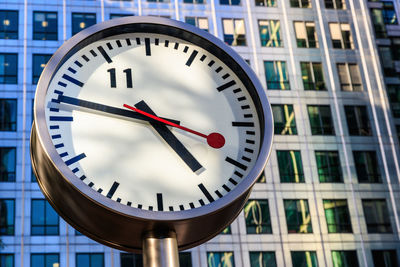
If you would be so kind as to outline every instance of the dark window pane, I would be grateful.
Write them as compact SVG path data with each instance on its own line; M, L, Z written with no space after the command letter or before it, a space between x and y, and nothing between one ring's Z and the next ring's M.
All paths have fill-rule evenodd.
M37 84L39 80L41 74L44 68L51 57L53 55L45 54L33 54L33 58L32 59L33 63L32 68L32 84Z
M134 16L134 14L110 14L110 19L121 18L121 17Z
M179 263L180 267L192 267L192 263L191 254L190 252L180 252L179 255Z
M286 62L282 61L264 61L265 73L266 77L267 87L269 89L286 90L290 90L290 86L289 81L288 74L286 66Z
M77 253L76 256L76 267L104 267L104 254L102 253ZM122 267L122 262L121 265Z
M0 84L17 84L18 72L18 54L2 53L0 55Z
M391 85L389 84L386 85L387 89L388 97L389 99L392 113L394 118L400 118L400 85L394 84Z
M372 253L374 265L376 267L397 267L399 266L398 263L396 250L372 250Z
M33 12L33 39L36 40L58 40L58 25L57 12L45 12L35 11L37 12Z
M141 254L125 253L121 253L120 256L121 263L121 267L143 267L143 259Z
M308 111L311 128L312 135L333 135L335 134L330 108L329 106L317 105L307 105Z
M17 100L15 99L0 99L0 131L16 131L17 126L16 121L17 123Z
M16 178L16 148L10 147L0 147L0 182L15 182Z
M94 13L72 13L72 35L73 35L84 29L85 29L95 24L96 24L96 14Z
M342 179L342 174L339 155L337 151L315 151L316 160L317 164L319 179L321 183L327 182L334 183L339 183L343 182Z
M357 255L356 251L332 251L332 258L333 266L336 267L359 267Z
M371 136L372 132L369 121L366 107L364 106L344 106L347 124L348 125L349 135L358 136Z
M355 166L359 183L381 183L381 178L378 166L378 164L375 151L353 151L353 157L355 162Z
M317 256L315 251L292 251L291 254L293 267L318 267L318 265Z
M15 227L15 200L11 199L0 199L0 236L10 235L14 235Z
M59 258L59 254L53 253L44 253L46 254L38 253L32 253L31 256L31 266L34 267L50 267L59 266L60 264Z
M311 218L308 205L308 201L302 199L300 200L284 200L284 205L287 225L288 229L288 233L313 233L312 227Z
M0 39L18 39L18 11L8 10L0 10Z
M31 235L59 235L59 217L58 215L46 200L42 199L32 199L31 208Z
M367 225L368 233L391 233L392 231L388 209L386 204L386 200L382 200L372 199L366 200L362 200L365 220Z
M337 199L335 200L323 200L323 203L328 230L328 233L352 233L352 228L350 219L350 215L348 209L346 200Z
M247 234L265 234L272 233L272 230L269 211L268 200L249 200L246 204L244 208L244 212L245 216Z
M14 255L12 254L0 254L0 266L3 267L14 267Z
M385 24L390 25L397 25L398 23L396 13L393 2L391 1L382 1L383 7L383 19Z
M300 151L293 151L295 150L286 151L278 150L277 153L279 171L280 175L280 179L281 183L304 183L304 174L302 164L301 155Z
M220 267L224 266L228 267L233 267L235 266L234 261L234 257L233 252L207 252L207 266L210 267Z
M250 267L277 267L275 255L275 252L250 252Z

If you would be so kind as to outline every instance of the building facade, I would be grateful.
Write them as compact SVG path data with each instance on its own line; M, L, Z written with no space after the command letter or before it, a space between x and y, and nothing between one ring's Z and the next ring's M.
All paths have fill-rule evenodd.
M263 175L259 179L242 213L224 232L205 244L181 253L181 266L205 267L314 266L399 266L400 262L400 176L399 159L400 105L400 2L396 0L378 1L354 0L149 0L115 1L74 0L68 1L22 0L0 1L0 266L62 267L141 266L141 256L126 253L100 245L77 232L57 215L41 194L31 169L29 153L29 138L32 121L32 108L36 84L47 61L63 42L79 31L96 23L122 16L137 15L163 16L187 22L207 31L228 43L248 62L260 79L271 102L275 121L275 133L272 153Z

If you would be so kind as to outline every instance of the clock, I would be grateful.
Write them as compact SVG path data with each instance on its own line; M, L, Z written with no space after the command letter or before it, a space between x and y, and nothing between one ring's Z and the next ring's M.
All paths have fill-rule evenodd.
M75 35L57 50L45 68L39 81L35 97L34 120L31 136L31 151L32 165L41 189L51 205L69 224L96 241L122 250L139 252L142 248L142 237L146 234L162 235L167 232L175 232L179 249L187 249L206 241L220 232L235 219L249 196L251 189L264 167L270 153L273 131L272 115L269 102L260 83L246 62L233 50L218 39L204 31L184 23L164 18L146 17L126 17L97 24Z

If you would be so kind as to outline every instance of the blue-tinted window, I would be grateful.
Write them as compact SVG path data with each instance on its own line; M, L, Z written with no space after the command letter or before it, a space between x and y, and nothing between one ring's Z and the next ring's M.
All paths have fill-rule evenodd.
M59 216L45 199L33 199L31 205L31 235L59 235Z
M220 0L220 5L240 5L240 0Z
M250 266L253 267L276 267L277 265L276 263L275 252L270 251L272 252L250 252Z
M17 100L15 99L0 99L0 131L16 131L17 111Z
M0 39L18 39L18 11L10 10L0 10Z
M0 147L0 182L15 182L16 176L16 148L14 147Z
M134 14L110 14L110 19L121 18L121 17L134 16Z
M14 255L12 254L0 254L0 266L3 267L14 267Z
M96 24L96 14L94 13L72 13L72 35L73 35L79 32L84 29L85 29L95 24Z
M235 266L234 261L234 256L233 252L207 252L207 266L210 267L233 267Z
M57 12L47 12L35 11L37 12L33 12L33 39L36 40L58 40L58 25Z
M33 63L32 68L32 84L37 84L39 80L41 74L44 68L51 57L53 55L49 54L33 54L33 58L32 59Z
M13 53L1 53L0 56L0 84L17 84L17 80L18 74L17 76L18 68L18 55Z
M104 254L102 253L77 253L76 256L76 267L103 267L104 265Z
M31 267L51 267L60 266L59 255L60 254L54 253L44 253L46 254L40 253L32 253L31 256Z
M120 267L143 267L143 258L141 254L129 253L121 253L120 256L121 263ZM189 252L179 252L179 263L180 267L192 267L191 253Z
M224 33L223 37L226 44L233 46L245 46L247 45L246 38L246 33L244 19L222 19L223 29L223 33Z
M288 74L286 64L286 62L282 61L265 61L264 63L267 86L269 90L273 89L278 90L290 90L290 86Z
M11 199L0 199L0 236L3 235L14 235L15 227L15 200ZM6 259L3 260L6 261ZM3 262L2 260L1 263Z

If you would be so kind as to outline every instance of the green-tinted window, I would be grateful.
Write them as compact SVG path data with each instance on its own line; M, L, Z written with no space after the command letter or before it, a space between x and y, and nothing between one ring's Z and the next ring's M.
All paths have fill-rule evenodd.
M286 66L286 62L282 61L264 61L265 72L267 85L267 88L271 90L275 89L278 90L290 90L290 86L288 74Z
M288 150L290 151L278 150L277 152L278 164L280 176L280 181L283 183L304 183L304 176L300 151Z
M370 136L373 134L372 133L366 107L364 106L344 106L347 124L349 132L349 135L356 136Z
M398 118L400 118L400 85L395 84L397 85L391 84L393 85L387 84L386 87L387 87L387 91L393 117Z
M250 252L250 267L276 267L277 265L276 263L275 252L269 251L261 251L257 252Z
M371 11L371 17L375 33L376 38L386 38L387 36L386 26L385 26L383 14L382 9L372 8Z
M4 253L0 254L0 266L3 267L14 267L14 255L12 254L2 254Z
M292 251L291 254L292 259L292 263L293 267L318 267L318 263L317 256L315 251Z
M296 8L312 8L311 1L312 0L290 0L290 6Z
M59 216L45 199L32 199L31 206L31 235L59 235Z
M210 267L233 267L235 266L234 261L234 257L233 252L207 252L207 266Z
M397 267L399 266L398 263L396 250L372 250L372 253L374 265L376 267Z
M15 227L15 200L11 199L0 199L0 236L10 235L14 235Z
M359 267L357 255L356 251L332 251L332 259L333 267Z
M10 10L0 10L0 39L18 39L18 11Z
M96 24L96 14L94 13L72 13L72 35L74 35L82 30L87 28L95 24Z
M297 131L294 111L293 109L293 105L288 105L284 104L282 105L271 105L274 119L274 134L281 135L297 135Z
M360 183L381 183L381 177L379 169L377 160L376 153L375 151L353 151L353 156L359 184Z
M17 113L17 100L15 99L0 99L0 131L16 131Z
M331 114L330 107L326 105L308 105L307 108L308 108L308 112L311 128L312 135L334 135L335 133L332 119Z
M59 254L55 253L44 253L46 254L40 253L32 253L31 256L31 267L51 267L60 266Z
M12 53L0 53L0 84L17 84L18 78L18 54Z
M268 200L249 200L246 204L244 208L244 212L246 223L246 228L247 234L267 234L272 233L272 229L271 225L269 208L268 204Z
M33 54L32 63L32 84L37 84L39 80L41 74L44 68L51 57L53 55L49 54Z
M321 91L326 89L324 81L322 66L322 64L318 62L300 62L303 82L304 90L316 90Z
M36 12L37 11L33 12L33 39L36 40L58 40L58 23L57 12L40 12L42 11Z
M76 267L104 267L104 254L102 253L77 253L76 256Z
M230 225L226 227L220 234L231 234L231 226Z
M312 227L311 218L309 210L308 201L303 199L297 199L292 200L284 200L284 205L288 230L288 233L313 233Z
M283 43L281 39L280 22L279 20L260 20L258 21L259 27L259 31L261 43L261 46L268 47L282 47Z
M328 233L352 233L352 229L349 211L347 205L347 201L342 199L337 199L333 200L323 200L323 204L325 213L325 217L327 222Z
M260 175L257 180L257 183L265 183L266 182L266 178L264 170Z
M325 0L325 8L328 9L341 9L345 10L346 8L346 4L345 0Z
M392 231L388 209L386 204L386 200L382 199L364 199L362 201L364 213L365 220L367 225L368 233L391 233Z
M255 0L255 5L258 6L274 7L278 6L277 5L277 1L275 0Z
M337 151L315 151L316 161L318 170L319 180L322 183L339 183L343 182L339 155Z
M0 147L0 182L15 182L16 178L16 148L14 147Z

